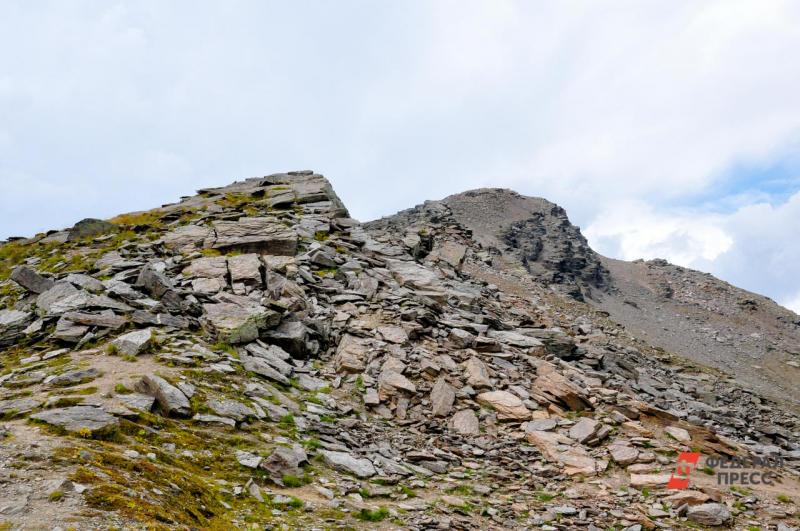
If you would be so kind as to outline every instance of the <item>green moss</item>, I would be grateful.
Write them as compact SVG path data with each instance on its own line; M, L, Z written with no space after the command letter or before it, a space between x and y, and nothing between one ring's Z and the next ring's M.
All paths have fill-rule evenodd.
M114 389L115 393L120 394L129 394L133 393L133 391L121 383L119 383L115 385Z
M459 486L451 487L445 491L449 494L456 494L460 495L469 496L473 494L473 488L469 485L457 485Z
M539 501L544 502L548 502L555 498L557 496L554 494L543 491L539 491L536 495L536 499Z
M49 501L54 502L60 501L64 496L64 492L60 490L56 490L52 492L48 495L48 497Z
M303 507L304 505L303 501L296 497L292 496L289 501L287 505L292 508L299 509Z
M407 486L402 484L397 487L398 492L410 498L413 498L417 496L416 492L414 490Z
M146 211L148 212L133 213L120 215L113 218L109 221L114 224L121 226L149 226L154 228L163 226L161 220L163 213L156 211Z
M280 428L287 429L292 429L296 427L294 417L291 413L284 416L279 420L278 425Z
M376 522L381 521L390 516L389 510L384 507L380 507L380 508L372 510L366 509L362 509L357 513L355 515L356 518L363 521L372 522Z
M788 504L792 503L792 499L788 496L783 494L779 494L776 499L780 502L783 503Z
M318 439L314 438L310 438L303 441L302 446L303 444L303 447L309 450L315 450L321 447L321 443Z
M287 474L282 476L282 481L285 487L290 488L297 488L302 486L308 483L310 481L306 481L306 478L300 478L296 476Z
M315 396L311 395L306 397L305 396L305 401L318 405L324 405L324 402L319 398Z
M56 243L24 242L10 242L5 244L0 245L0 280L4 280L8 278L13 268L34 257L44 260L51 259L55 257L61 259L63 253L52 254L59 250L60 244ZM63 248L68 248L65 244Z
M235 347L228 343L222 342L218 342L211 346L211 350L221 351L231 355L235 357L239 357Z
M18 410L14 408L11 408L1 415L0 416L0 421L5 421L10 420L16 417L20 414Z
M79 405L84 401L83 397L72 397L71 396L58 398L52 405L52 407L57 408L61 408L74 406Z

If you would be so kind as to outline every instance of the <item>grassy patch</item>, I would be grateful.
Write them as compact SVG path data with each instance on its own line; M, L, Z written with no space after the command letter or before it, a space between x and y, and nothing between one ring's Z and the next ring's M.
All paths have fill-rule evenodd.
M398 492L410 498L413 498L417 496L416 492L408 486L400 484L397 488Z
M548 502L554 499L556 496L555 494L543 491L541 491L536 493L536 499L541 502Z
M309 476L299 477L292 475L287 474L282 476L282 481L285 487L290 488L296 488L301 487L311 482L311 477Z
M291 413L281 417L278 423L278 427L285 429L291 429L295 428L295 422L294 417Z
M457 485L459 486L451 487L445 491L449 494L454 494L466 496L471 496L474 492L472 487L468 485Z
M362 509L357 513L355 515L356 518L363 521L372 522L376 522L381 521L385 519L390 515L388 510L384 507L380 507L374 510L366 509Z

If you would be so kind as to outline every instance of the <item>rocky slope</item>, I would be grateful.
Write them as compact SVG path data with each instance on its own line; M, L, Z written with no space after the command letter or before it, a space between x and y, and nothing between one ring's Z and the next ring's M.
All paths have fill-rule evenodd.
M152 211L83 222L69 229L0 245L0 437L0 525L15 529L120 528L253 529L370 528L407 529L615 529L724 527L786 529L798 524L799 418L748 387L642 341L594 306L615 287L613 265L596 256L556 205L496 191L467 193L364 225L352 220L324 177L307 171L252 179L209 190ZM771 485L720 485L714 460L732 456L760 458L776 476ZM687 490L666 489L680 451L704 453Z
M522 196L509 190L483 189L455 195L434 203L448 210L453 221L470 230L474 239L491 255L495 268L501 270L525 269L538 283L605 311L632 334L652 345L731 375L736 380L800 413L800 317L765 297L739 289L710 275L672 265L663 260L627 262L605 258L591 249L577 227L571 224L564 210L543 199ZM392 218L395 224L420 216L418 207Z

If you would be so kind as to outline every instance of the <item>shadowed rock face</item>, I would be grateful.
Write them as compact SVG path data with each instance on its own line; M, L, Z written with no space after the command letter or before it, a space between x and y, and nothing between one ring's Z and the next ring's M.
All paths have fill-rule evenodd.
M609 286L609 274L600 261L599 257L590 249L580 230L569 222L565 210L554 205L550 212L534 212L528 219L512 223L502 234L503 240L508 246L506 252L511 253L523 264L530 274L548 284L563 287L565 292L577 300L584 300L584 293L591 293L593 288L604 290Z
M542 198L526 197L507 189L479 189L451 196L441 201L430 201L392 217L372 222L368 226L392 225L399 229L410 223L419 223L423 220L428 223L456 223L468 229L473 239L494 255L501 256L521 265L538 281L580 301L592 297L594 292L609 289L609 275L599 256L589 246L579 228L571 224L564 209ZM431 243L420 241L420 248L430 247Z
M756 323L771 346L779 346L777 322L795 324L797 316L769 316L770 301L743 293L712 278L660 262L621 264L596 255L558 205L505 190L479 190L428 203L365 225L350 218L325 178L312 172L292 172L260 177L202 191L175 204L113 219L117 236L68 240L65 230L0 248L0 345L0 463L14 463L14 475L0 476L0 528L8 516L18 528L159 528L227 529L262 520L279 529L313 529L336 522L350 529L389 517L383 524L405 529L534 529L551 522L568 529L607 529L623 520L681 529L686 517L701 525L756 525L766 529L796 519L775 496L800 493L799 417L750 387L666 353L630 335L667 328L673 336L699 342L696 330L724 324L742 336ZM745 497L726 491L665 497L674 455L692 448L709 455L745 454L783 458L786 472L782 486ZM691 308L698 320L670 321L672 315ZM641 320L626 330L607 316ZM709 336L722 346L731 332Z

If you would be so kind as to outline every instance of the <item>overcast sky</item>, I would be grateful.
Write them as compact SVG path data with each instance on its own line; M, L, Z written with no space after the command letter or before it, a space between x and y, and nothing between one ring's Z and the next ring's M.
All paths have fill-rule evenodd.
M356 218L366 220L467 189L486 186L512 188L524 194L543 196L564 206L598 252L624 259L661 257L706 271L800 311L800 60L800 1L610 1L297 1L3 1L0 5L0 238L65 227L84 217L104 217L170 202L199 188L290 169L313 169L328 176Z

